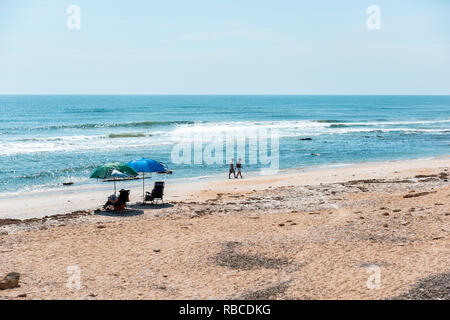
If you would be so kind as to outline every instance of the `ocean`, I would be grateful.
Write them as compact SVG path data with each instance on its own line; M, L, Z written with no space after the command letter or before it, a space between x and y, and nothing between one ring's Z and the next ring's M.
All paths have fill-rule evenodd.
M88 177L100 164L115 161L127 162L144 156L166 163L173 174L157 178L169 179L216 176L221 173L227 178L229 157L225 154L214 163L207 161L195 161L194 157L184 163L174 159L174 148L191 144L191 137L202 136L201 153L218 137L234 134L245 142L244 156L235 153L235 157L243 157L244 173L256 172L269 165L261 161L251 162L250 139L247 135L269 133L268 146L278 146L272 155L280 169L349 164L364 162L436 157L450 154L450 96L163 96L91 95L21 96L5 95L0 97L0 194L59 188L65 182L73 182L75 186L101 183ZM217 156L221 150L217 149L211 154Z

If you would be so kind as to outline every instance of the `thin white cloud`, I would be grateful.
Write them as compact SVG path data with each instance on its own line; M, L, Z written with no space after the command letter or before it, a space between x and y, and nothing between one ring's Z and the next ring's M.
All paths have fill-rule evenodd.
M198 42L211 42L215 41L233 39L231 40L254 39L266 39L270 37L270 34L264 32L243 30L225 30L223 31L203 32L187 34L183 36L179 39L183 41Z
M223 30L200 32L196 32L184 34L170 39L164 40L162 41L165 43L193 42L198 43L206 43L229 40L268 40L275 39L274 35L270 32L261 30L237 29L230 29L228 30Z

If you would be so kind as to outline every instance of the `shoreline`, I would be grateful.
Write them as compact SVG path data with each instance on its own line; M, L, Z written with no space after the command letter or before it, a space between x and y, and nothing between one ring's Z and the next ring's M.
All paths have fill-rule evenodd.
M450 162L450 155L427 158L373 162L354 163L348 164L324 165L291 169L283 169L274 175L263 175L256 171L245 173L245 179L225 179L226 174L214 176L203 179L196 177L170 179L166 181L165 200L169 202L189 199L195 196L196 191L212 190L213 186L220 182L226 185L235 182L237 186L243 184L255 184L251 190L258 190L267 181L277 182L291 179L300 175L324 173L332 171L341 172L365 169L375 167L379 168L384 167L388 169L393 166L400 168L404 165L416 169L427 166L431 162L445 164ZM105 185L85 186L76 186L62 187L53 191L38 191L14 195L0 196L0 219L25 219L40 218L51 215L68 214L77 211L94 210L102 205L106 200L107 196L112 193L112 184L105 183ZM139 202L142 198L142 188L141 179L139 179L124 186L119 185L118 189L122 188L131 189L130 197L131 203ZM154 179L148 179L151 183L146 183L146 191L151 190ZM371 178L367 173L364 178ZM379 173L372 177L380 177ZM232 184L229 188L236 187ZM313 185L316 181L310 181Z
M79 192L84 192L104 190L107 191L111 188L110 183L106 182L101 183L94 183L75 185L53 187L43 190L19 191L9 191L0 193L0 201L4 199L19 199L23 197L48 195L69 194ZM289 168L279 169L277 174L285 174L294 173L302 170L307 171L323 170L335 168L353 167L363 165L374 165L386 163L424 161L446 159L450 159L450 155L441 155L437 156L400 159L373 161L351 162L331 164L326 164L293 168ZM165 180L177 184L184 182L192 182L192 180L215 181L224 179L227 175L227 168L224 167L224 173L202 176L193 176L176 178ZM261 170L256 170L254 171L244 171L245 176L251 178L264 175L260 174ZM132 188L137 188L142 179L139 174L138 179L132 179L129 183L137 184ZM164 180L163 178L157 179L146 177L146 180L153 181ZM119 183L123 181L118 181Z

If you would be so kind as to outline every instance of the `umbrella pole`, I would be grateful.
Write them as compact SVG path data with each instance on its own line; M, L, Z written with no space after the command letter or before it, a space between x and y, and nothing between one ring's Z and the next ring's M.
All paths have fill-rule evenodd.
M143 171L143 203L145 203L145 174Z
M114 195L116 195L116 180L114 177Z

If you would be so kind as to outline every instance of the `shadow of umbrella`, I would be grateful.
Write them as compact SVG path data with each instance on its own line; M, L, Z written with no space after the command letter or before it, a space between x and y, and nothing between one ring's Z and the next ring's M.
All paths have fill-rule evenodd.
M143 215L144 213L144 211L143 210L133 209L125 209L127 210L117 211L104 211L98 210L100 211L95 211L95 215L105 216L112 217L129 217Z

